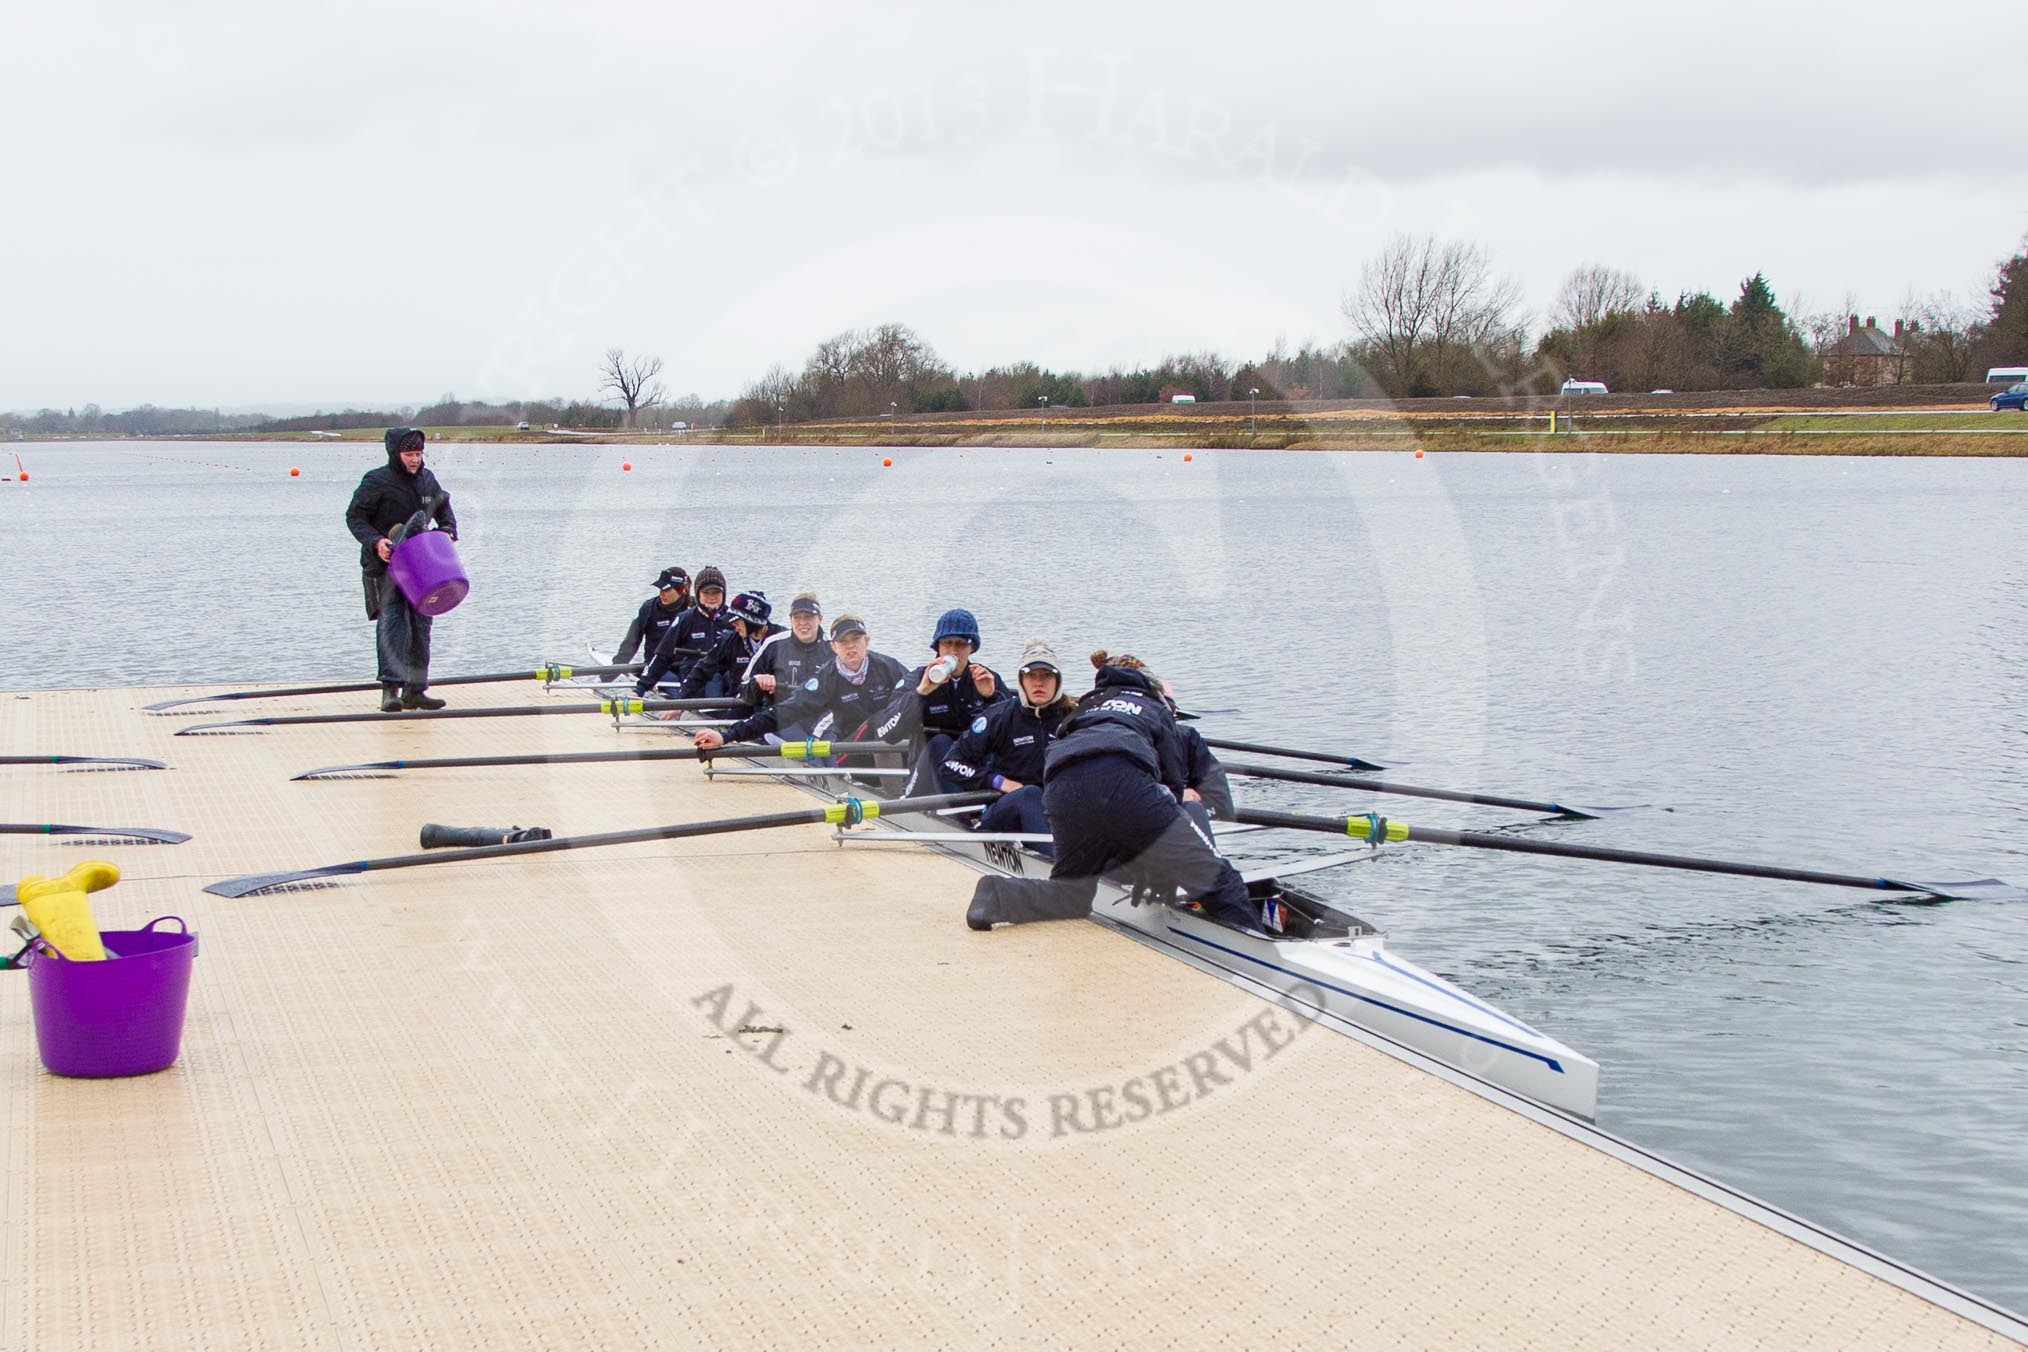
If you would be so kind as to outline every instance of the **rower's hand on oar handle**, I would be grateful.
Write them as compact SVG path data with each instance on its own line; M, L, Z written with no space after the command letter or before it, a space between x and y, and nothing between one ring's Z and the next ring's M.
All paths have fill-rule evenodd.
M387 537L382 537L375 542L375 548L380 559L384 562L390 561L393 545Z
M724 737L720 732L714 729L703 729L697 732L693 740L693 745L700 750L714 750L724 746Z
M762 673L753 677L754 683L763 693L772 695L777 687L777 681L775 675Z

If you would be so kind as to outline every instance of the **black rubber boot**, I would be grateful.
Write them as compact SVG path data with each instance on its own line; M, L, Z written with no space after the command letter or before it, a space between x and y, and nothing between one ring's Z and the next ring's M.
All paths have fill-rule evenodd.
M383 683L380 707L381 712L398 712L403 708L400 687L394 683Z
M421 689L410 687L403 691L400 702L402 708L408 710L436 710L446 707L446 700L429 696Z
M997 916L997 903L995 886L1000 879L990 876L985 876L978 879L973 897L966 913L966 923L973 931L990 931Z

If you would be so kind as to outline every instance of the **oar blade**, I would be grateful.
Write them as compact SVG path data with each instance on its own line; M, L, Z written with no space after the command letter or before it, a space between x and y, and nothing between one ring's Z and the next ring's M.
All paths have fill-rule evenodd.
M1964 900L2017 901L2028 900L2028 888L2019 887L1994 878L1948 882L1904 881L1889 878L1881 880L1893 888L1921 894L1927 897L1940 900Z
M401 761L380 762L322 767L307 770L291 777L291 782L348 774L369 774L375 772L393 771L401 769Z
M210 894L228 898L241 898L299 883L330 877L342 876L358 869L357 863L302 870L249 875L226 879L206 886L202 890Z

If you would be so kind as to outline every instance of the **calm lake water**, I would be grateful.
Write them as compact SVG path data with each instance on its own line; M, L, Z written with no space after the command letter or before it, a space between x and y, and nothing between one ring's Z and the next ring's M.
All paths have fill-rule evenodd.
M859 610L881 649L918 661L935 613L962 604L980 615L987 662L1008 670L1024 636L1047 634L1068 659L1100 646L1142 654L1193 706L1239 710L1204 720L1207 733L1351 752L1390 764L1400 780L1581 803L1673 805L1598 822L1529 827L1541 837L1919 878L2028 877L2028 694L2028 462L1745 457L1455 456L1017 451L878 450L443 446L430 459L455 499L473 596L437 626L437 672L501 671L611 648L660 566L721 564L736 589L819 590L829 614ZM1903 904L1845 890L1408 846L1379 863L1313 875L1315 887L1387 931L1398 950L1592 1055L1604 1066L1600 1125L1986 1297L2028 1310L2028 904ZM371 678L372 645L342 510L378 446L17 445L33 478L0 486L12 681L32 686ZM1483 828L1517 823L1510 813L1241 781L1241 795L1262 804Z

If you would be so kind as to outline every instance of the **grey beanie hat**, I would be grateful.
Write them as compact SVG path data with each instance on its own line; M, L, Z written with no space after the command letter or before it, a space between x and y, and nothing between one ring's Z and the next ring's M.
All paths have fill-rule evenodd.
M1017 676L1033 667L1046 667L1061 677L1062 673L1057 656L1046 640L1039 638L1031 638L1024 644L1016 672Z

